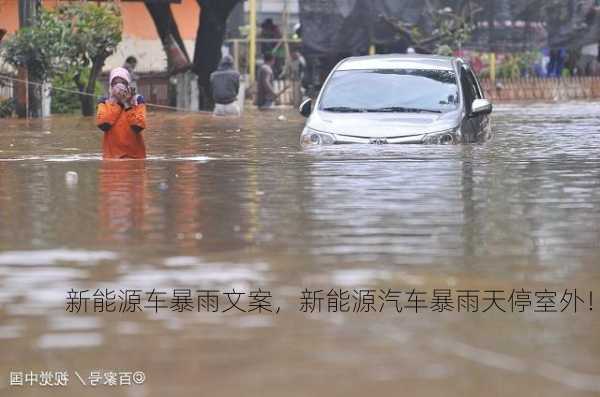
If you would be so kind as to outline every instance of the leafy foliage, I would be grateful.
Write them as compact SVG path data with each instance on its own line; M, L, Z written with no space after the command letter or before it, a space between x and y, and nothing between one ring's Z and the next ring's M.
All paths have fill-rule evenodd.
M78 90L72 71L66 73L56 75L52 80L52 92L51 113L55 114L70 113L74 113L81 109L81 105L78 96L73 93ZM81 82L86 86L89 78L89 70L84 70L80 78ZM102 95L103 91L101 84L96 81L94 93L97 97Z
M442 0L427 0L426 5L426 19L431 21L431 29L424 29L421 25L407 23L381 15L382 20L386 23L395 31L398 38L404 40L420 52L429 53L436 53L446 55L470 39L475 28L475 18L482 10L477 1L466 0L462 2L457 2L454 10Z
M61 49L65 60L70 66L78 70L91 66L98 59L105 59L113 53L122 39L122 23L119 8L112 3L102 6L89 1L74 4L62 5L52 12L66 29L68 36L64 37L66 46Z
M21 29L0 47L1 54L8 63L16 67L27 66L30 72L30 78L35 81L48 81L59 75L58 84L66 83L64 76L70 76L80 92L86 94L93 94L96 88L96 81L106 59L115 51L122 38L122 24L119 7L113 3L98 5L92 2L80 2L60 5L55 9L42 9L38 14L33 26ZM88 114L95 101L82 95L80 99L84 114Z
M14 111L15 106L14 99L10 98L11 99L1 99L0 97L0 118L6 118L11 116Z
M27 66L32 75L31 78L39 81L48 79L54 72L54 67L61 62L67 45L64 40L68 35L67 27L59 20L55 16L53 12L44 10L39 14L34 26L23 28L14 35L7 39L0 48L3 56L6 62L16 67Z

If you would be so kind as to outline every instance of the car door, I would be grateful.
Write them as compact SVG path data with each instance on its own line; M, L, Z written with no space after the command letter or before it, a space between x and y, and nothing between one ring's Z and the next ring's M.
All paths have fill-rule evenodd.
M488 140L491 136L491 118L489 114L481 114L475 118L476 123L477 135L476 141L478 142ZM485 99L485 95L478 78L474 72L469 67L467 74L473 85L476 91L478 99Z
M490 120L489 115L472 115L472 104L475 99L484 99L484 94L478 79L468 65L461 66L461 82L465 106L465 116L462 130L465 143L478 142L486 139L490 134Z

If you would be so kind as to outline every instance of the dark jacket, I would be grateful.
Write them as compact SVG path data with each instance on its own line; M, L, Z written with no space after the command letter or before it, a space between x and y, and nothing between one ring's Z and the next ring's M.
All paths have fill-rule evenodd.
M240 84L240 75L233 67L233 60L231 56L225 56L222 60L217 70L211 74L210 78L213 100L218 104L229 104L234 102L237 100Z

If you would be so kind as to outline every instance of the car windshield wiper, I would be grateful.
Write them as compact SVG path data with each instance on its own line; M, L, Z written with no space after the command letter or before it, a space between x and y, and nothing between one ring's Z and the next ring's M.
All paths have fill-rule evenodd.
M357 113L364 112L367 110L365 109L355 108L342 106L338 106L336 107L328 107L322 109L325 111L336 112Z
M425 112L432 113L441 113L443 112L439 110L427 109L412 108L404 107L382 107L384 108L367 109L368 112L395 112L418 113Z

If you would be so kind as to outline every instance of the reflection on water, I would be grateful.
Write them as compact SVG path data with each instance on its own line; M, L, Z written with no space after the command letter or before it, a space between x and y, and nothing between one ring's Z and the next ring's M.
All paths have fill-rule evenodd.
M96 368L144 370L149 378L143 388L110 390L111 395L173 396L195 394L289 396L407 391L422 396L509 395L592 395L600 393L600 319L587 300L577 313L551 313L302 313L298 310L302 290L331 288L418 289L431 292L434 288L470 289L593 290L600 295L600 153L598 105L579 103L556 105L501 106L494 117L495 140L479 146L350 146L300 150L298 139L303 120L293 114L248 114L241 120L219 120L206 115L152 114L146 136L150 157L145 161L101 161L99 136L88 118L58 117L36 121L0 120L0 395L14 395L6 382L10 370L92 370ZM179 288L248 291L259 288L271 291L280 314L170 312L75 314L65 312L65 296L70 290ZM81 396L80 385L59 390L61 396ZM87 389L87 395L106 395L107 389ZM36 388L20 390L25 395L40 395Z
M145 161L137 161L105 161L101 163L99 174L99 205L98 212L100 220L100 240L110 242L126 241L145 229L146 202L149 201Z

